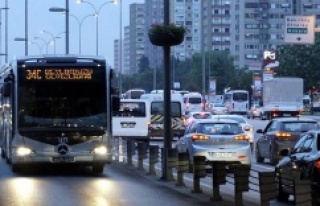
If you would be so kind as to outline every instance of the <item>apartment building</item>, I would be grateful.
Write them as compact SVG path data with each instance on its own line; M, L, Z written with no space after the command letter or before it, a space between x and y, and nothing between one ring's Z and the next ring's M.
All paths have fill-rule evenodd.
M316 15L318 28L319 27L320 9L320 0L172 0L170 3L170 22L187 27L187 32L184 42L180 45L171 48L172 55L177 58L182 60L202 51L219 50L229 50L230 54L234 56L234 65L239 68L258 69L262 64L262 55L265 50L276 50L279 46L284 44L284 30L285 16L294 15ZM157 68L162 68L163 58L162 47L158 47L151 44L148 39L148 30L150 25L163 22L163 0L146 0L144 6L144 29L139 30L144 36L144 55L148 57L151 66ZM130 35L136 33L130 39L130 67L136 68L142 47L140 43L136 44L135 41L138 38L137 25L138 16L134 15L130 19ZM138 51L139 55L132 56L133 51ZM142 5L139 5L142 12Z

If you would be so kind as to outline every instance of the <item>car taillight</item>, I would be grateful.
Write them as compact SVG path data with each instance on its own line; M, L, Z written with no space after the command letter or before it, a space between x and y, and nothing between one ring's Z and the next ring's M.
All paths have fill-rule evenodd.
M193 135L192 138L193 141L200 140L209 140L210 138L208 136L204 135Z
M286 132L276 132L275 135L276 137L281 138L287 138L291 137L291 134Z
M313 164L315 164L315 168L318 173L320 173L320 160L318 160Z
M249 141L251 139L246 135L238 135L233 138L236 140L245 140Z

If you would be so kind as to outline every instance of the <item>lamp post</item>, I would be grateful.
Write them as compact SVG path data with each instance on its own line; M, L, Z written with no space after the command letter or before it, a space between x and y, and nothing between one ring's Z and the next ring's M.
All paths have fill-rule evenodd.
M58 35L66 32L61 32L56 35L54 35L50 32L45 30L41 30L40 33L45 33L49 35L50 35L50 36L52 39L53 46L54 50L54 54L56 54L56 39L61 37Z
M43 38L39 37L34 37L35 40L39 40L43 41L45 46L46 46L46 54L48 54L48 44L51 43L47 41Z
M81 31L82 25L85 19L89 18L87 17L95 16L95 14L89 14L82 18L81 20L76 16L72 14L68 14L72 17L75 18L78 23L79 29L79 55L81 55Z
M24 37L18 37L14 38L14 42L15 41L28 42L28 39ZM25 55L29 55L28 54L27 50L29 49L25 49ZM25 48L27 48L26 46Z
M2 10L8 10L8 8L6 7L2 8L0 8L0 52L2 52L2 46L1 41L2 43L1 39L2 41ZM7 54L8 53L1 53L0 57L1 56L5 56L6 58ZM1 60L0 62L1 64Z
M66 54L69 54L69 0L66 0L66 8L53 7L49 8L49 11L52 12L61 12L65 13L66 19L66 24L65 22L66 27L65 31L66 29L65 35L66 41L65 45L66 43Z
M96 55L98 55L99 36L99 27L98 23L99 19L99 13L103 6L104 6L111 3L116 4L117 2L117 0L114 0L103 3L98 9L91 3L87 1L79 0L76 2L80 4L83 3L90 5L93 9L95 13L96 19Z
M5 60L7 64L8 62L8 9L9 9L8 6L8 0L5 0L5 8L7 8L5 11L5 23L6 21L5 26L6 26L5 29L5 55L6 53Z
M40 56L42 53L42 46L40 46L40 44L36 42L32 41L29 41L29 44L32 45L36 45L39 49Z

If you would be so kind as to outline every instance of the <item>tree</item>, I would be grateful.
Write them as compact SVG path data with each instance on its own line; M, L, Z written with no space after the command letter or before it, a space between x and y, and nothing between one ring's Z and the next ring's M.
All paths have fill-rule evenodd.
M304 87L306 91L313 87L313 86L320 87L320 69L319 71L320 65L319 57L320 55L320 34L316 32L315 41L315 45L284 45L280 50L275 53L279 61L279 68L275 71L277 76L290 76L299 77L304 79Z

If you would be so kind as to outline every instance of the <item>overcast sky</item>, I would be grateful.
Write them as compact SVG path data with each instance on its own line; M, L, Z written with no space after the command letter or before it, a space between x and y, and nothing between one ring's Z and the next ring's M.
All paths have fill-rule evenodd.
M99 46L99 55L105 56L113 67L113 42L120 37L120 13L119 4L114 4L110 3L103 5L111 0L84 0L91 3L91 5L86 3L78 4L76 0L69 0L70 17L69 24L69 54L79 54L79 24L77 20L82 21L81 32L81 54L96 55L96 17L88 16L94 13L93 5L97 10L101 8L99 14L98 22L99 36L98 40ZM61 13L53 12L49 12L49 8L54 7L65 8L66 4L66 0L27 0L28 4L28 33L29 41L35 42L32 44L28 43L28 55L37 55L41 52L45 55L47 47L48 54L53 54L55 50L56 54L64 54L66 41L64 32L66 27L65 24L65 17ZM5 2L8 1L9 12L8 35L8 58L9 62L15 56L25 56L25 43L13 40L17 37L25 38L25 0L1 0L1 8L5 8ZM129 25L129 5L132 3L143 3L145 0L122 0L122 23L123 27ZM1 38L0 53L5 53L5 11L1 9ZM52 38L49 34L41 33L41 30L49 31L54 36L61 36L56 41L55 49L53 45L46 46L45 42L49 42ZM1 63L5 63L5 58L1 56ZM33 37L41 37L36 39Z

